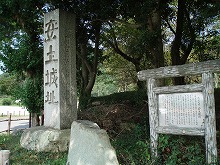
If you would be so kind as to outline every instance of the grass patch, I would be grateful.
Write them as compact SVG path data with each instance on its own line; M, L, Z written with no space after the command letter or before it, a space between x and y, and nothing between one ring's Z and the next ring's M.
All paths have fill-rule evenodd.
M20 146L20 135L12 135L8 136L8 135L1 134L0 137L0 149L4 150L5 149L10 150L10 164L15 165L66 165L67 157L67 152L52 153L50 152L41 152L29 151L25 149Z
M159 135L158 153L159 157L154 164L157 165L174 165L178 164L185 165L198 165L205 164L205 143L203 137L189 136L165 135ZM120 165L149 165L153 163L151 158L150 151L150 145L149 128L144 125L135 124L137 125L132 125L131 129L123 131L116 135L112 136L110 135L111 142L113 146L116 150L117 155ZM48 152L41 152L29 151L25 149L20 147L20 135L11 135L9 136L1 134L0 137L0 149L5 149L10 150L10 164L15 165L65 165L67 160L67 152L54 153ZM217 134L217 138L219 141L219 134ZM220 164L220 162L217 163Z
M97 98L93 98L93 101L100 101L102 106L96 106L92 107L86 111L82 111L81 113L88 113L88 120L95 121L101 126L97 121L102 122L102 117L104 120L111 121L113 125L106 127L111 140L111 144L115 148L120 165L149 165L153 164L150 152L150 135L148 121L148 116L144 115L148 111L143 111L144 114L140 113L137 117L134 113L139 112L141 108L138 107L142 105L146 106L147 97L145 92L142 93L138 92L129 92L125 93L122 93L110 95L109 97L105 96ZM205 152L205 142L204 137L194 136L160 135L159 134L158 154L158 158L154 164L157 165L197 165L206 164ZM57 153L29 151L20 147L20 135L12 136L0 135L0 149L9 149L11 152L10 163L16 165L20 164L29 165L65 165L67 160L67 152ZM217 132L217 148L220 149L220 132ZM216 90L215 93L217 99L219 99L220 90ZM217 112L216 117L219 118L219 109L217 108L216 111ZM217 100L215 107L219 107L219 103ZM105 107L106 104L113 105ZM139 110L134 110L135 106ZM105 111L102 109L108 109ZM105 115L101 115L102 112ZM220 155L218 152L218 158ZM218 126L217 129L219 131ZM218 164L220 164L219 160Z
M205 146L205 142L204 137L198 136L192 136L170 135L164 135L160 134L158 144L158 156L157 160L153 161L151 157L150 150L150 143L149 128L143 125L137 125L129 131L123 132L112 138L111 142L115 149L116 149L117 157L121 165L152 165L150 164L159 165L202 165L206 165L206 160L205 153L206 155ZM217 140L219 140L219 134L217 134ZM219 160L217 164L220 164ZM219 144L218 147L219 149Z

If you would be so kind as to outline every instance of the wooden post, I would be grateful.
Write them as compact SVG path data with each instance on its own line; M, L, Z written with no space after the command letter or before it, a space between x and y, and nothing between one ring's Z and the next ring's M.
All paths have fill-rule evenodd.
M9 117L8 124L8 136L10 134L11 122L11 112Z
M215 108L214 89L214 84L213 73L203 73L202 76L202 82L204 85L204 89L203 93L204 97L204 108L206 116L205 119L205 134L206 152L206 159L208 164L215 164L217 163L217 159L216 136L216 129L215 112Z
M208 164L217 164L217 153L216 130L215 106L214 91L214 81L213 72L220 72L220 59L209 61L196 63L174 66L163 67L149 70L145 70L138 72L138 79L142 81L148 81L148 98L149 110L150 132L152 156L153 157L157 156L158 134L160 133L169 134L192 135L198 135L205 136L206 152L206 159ZM186 127L182 128L180 123L173 125L163 125L158 116L161 104L157 103L159 102L158 96L162 95L179 93L180 95L191 94L196 94L197 91L200 96L196 98L199 99L202 104L202 107L200 103L198 107L202 112L202 116L198 115L201 121L200 122L204 121L204 125L202 124L200 128L195 124L190 123L186 124ZM158 87L155 80L157 79L175 77L182 77L190 75L202 75L202 84L195 84L185 85Z
M157 152L158 140L159 135L158 134L155 130L158 125L158 121L157 106L157 97L155 93L154 94L153 89L156 85L156 80L151 78L149 79L148 80L148 89L149 111L149 115L150 131L151 147L152 159L155 160L158 154Z

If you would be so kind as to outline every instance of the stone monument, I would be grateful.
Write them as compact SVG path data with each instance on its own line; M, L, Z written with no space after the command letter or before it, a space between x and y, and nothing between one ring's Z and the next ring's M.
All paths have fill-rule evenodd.
M44 18L44 34L45 38L44 47L44 120L44 126L39 127L35 127L25 130L21 137L20 142L21 146L29 150L34 150L40 152L54 152L67 151L69 148L68 163L66 164L75 165L80 165L78 164L86 165L90 164L99 165L119 165L114 148L111 146L109 138L106 131L101 129L94 123L87 121L76 121L77 117L77 107L76 84L76 54L75 31L75 15L57 9L46 14Z
M70 128L73 121L77 119L77 111L76 76L76 58L75 23L75 14L65 12L58 9L45 14L44 21L44 34L45 38L44 47L44 117L45 121L44 124L46 127L50 127L58 129L65 129Z
M45 14L44 20L44 39L45 37L44 46L44 121L44 126L37 127L33 127L24 131L21 137L20 142L21 146L29 150L34 150L39 152L44 151L53 151L51 152L67 151L70 139L70 130L72 122L77 119L77 107L76 84L76 58L75 23L75 15L58 9Z

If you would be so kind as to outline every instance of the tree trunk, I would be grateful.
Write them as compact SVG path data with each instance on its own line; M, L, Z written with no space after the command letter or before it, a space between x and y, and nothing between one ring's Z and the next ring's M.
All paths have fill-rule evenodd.
M82 80L80 96L79 103L79 108L84 109L88 104L91 97L91 94L93 87L94 86L97 73L98 60L99 56L99 50L100 36L101 22L95 22L93 26L94 27L95 43L94 51L94 55L92 63L91 63L87 57L88 56L87 41L84 40L80 45L81 52L82 68Z
M182 64L182 62L180 54L181 42L183 30L184 16L184 14L185 0L178 0L178 6L177 19L176 30L175 37L172 44L171 49L172 66L173 65L178 65ZM183 84L185 83L184 78L185 77L182 77L178 78L174 78L174 84L177 85Z
M40 125L39 115L36 113L31 113L31 127L35 127Z
M40 125L43 126L44 124L44 110L42 110L41 118L41 122Z
M156 68L163 67L164 67L164 55L163 50L162 33L162 29L161 11L160 7L159 7L161 2L160 0L156 0L156 3L157 5L151 14L147 19L148 23L148 27L147 25L148 30L152 37L152 41L149 49L150 53L154 59L153 64L154 62ZM158 86L162 86L165 84L165 80L162 79L158 81Z
M161 21L161 15L159 7L157 7L148 18L148 30L153 37L152 38L153 41L151 42L153 43L150 48L150 52L155 59L154 63L156 68L165 66L164 65L164 61L163 46L162 38ZM158 4L161 2L158 0Z
M29 128L31 128L31 113L29 113Z

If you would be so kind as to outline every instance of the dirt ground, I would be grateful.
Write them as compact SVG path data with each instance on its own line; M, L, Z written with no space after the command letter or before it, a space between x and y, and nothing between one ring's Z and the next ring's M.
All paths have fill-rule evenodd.
M79 112L79 119L88 120L95 122L102 128L110 132L114 131L118 133L119 132L125 129L130 129L134 126L132 125L139 123L148 125L148 105L147 103L140 107L135 107L131 102L127 101L127 102L120 103L107 105L103 104L100 102L95 102L88 108L82 112ZM215 104L216 122L216 126L217 130L220 130L220 90L216 90L215 93Z

